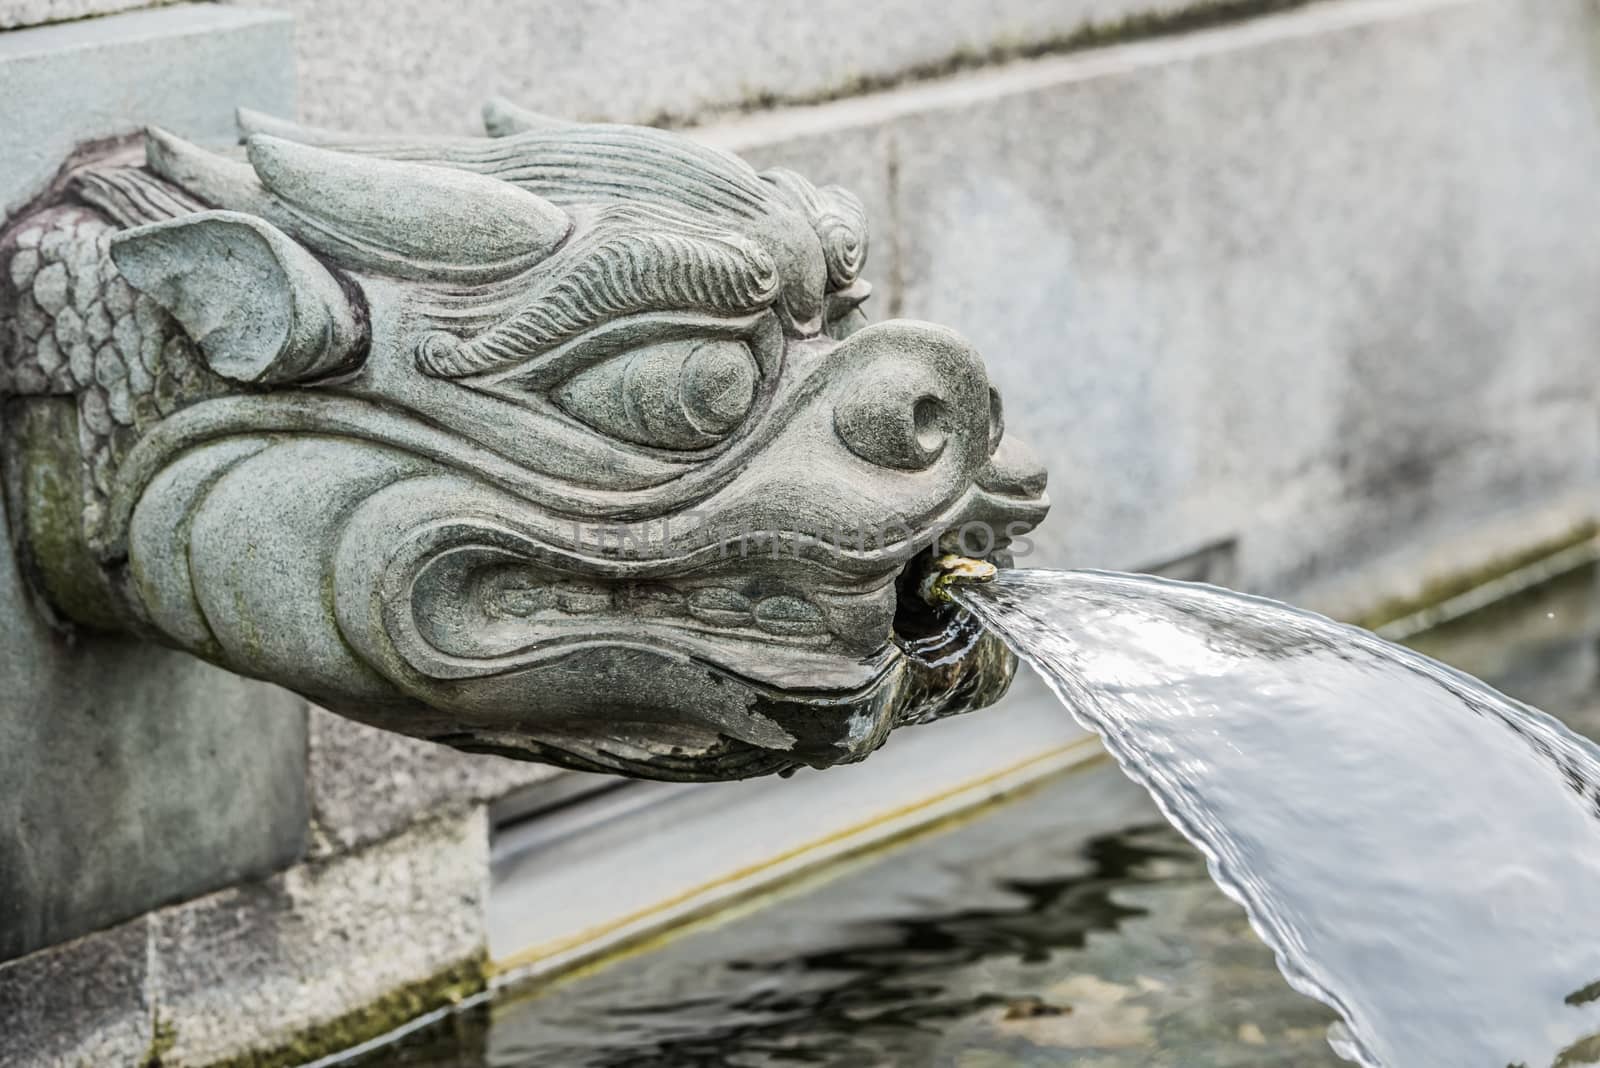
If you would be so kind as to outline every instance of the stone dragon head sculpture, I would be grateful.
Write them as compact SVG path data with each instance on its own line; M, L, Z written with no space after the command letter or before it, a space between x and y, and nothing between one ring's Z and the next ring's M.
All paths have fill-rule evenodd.
M980 356L950 330L911 321L865 325L867 221L856 197L656 129L568 123L498 107L487 138L389 140L347 136L242 113L243 148L212 152L163 133L76 159L47 195L0 230L0 389L10 532L42 610L63 626L129 632L289 688L354 719L457 746L587 769L666 779L728 779L861 759L897 727L992 702L1010 683L1013 657L955 609L931 607L911 594L927 557L959 538L968 554L996 558L1045 515L1044 471L1004 429Z

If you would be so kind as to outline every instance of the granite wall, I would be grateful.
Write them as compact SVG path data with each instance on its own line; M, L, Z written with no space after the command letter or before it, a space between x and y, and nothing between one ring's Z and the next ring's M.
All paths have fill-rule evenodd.
M478 132L478 107L486 94L501 94L551 114L605 121L679 124L712 120L721 114L859 95L898 83L933 78L1015 57L1065 51L1108 39L1161 32L1297 5L1307 0L867 0L500 0L461 0L446 6L426 0L265 0L267 5L292 12L296 20L302 118L316 124L410 131Z

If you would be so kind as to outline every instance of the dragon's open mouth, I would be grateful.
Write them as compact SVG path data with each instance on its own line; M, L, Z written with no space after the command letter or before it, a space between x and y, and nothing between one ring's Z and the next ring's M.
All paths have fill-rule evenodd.
M940 666L969 651L983 629L972 616L950 601L933 602L925 594L929 577L938 570L939 554L936 547L929 547L908 562L896 578L896 608L892 625L892 642L908 657L928 666ZM997 550L980 559L1001 568L1012 566L1011 554L1002 550Z
M795 637L753 634L742 618L702 630L679 619L646 621L636 614L627 637L640 658L640 675L666 679L669 673L702 672L710 682L692 704L651 705L654 696L688 688L684 681L615 696L612 720L602 726L586 716L552 716L536 722L514 720L436 738L465 749L536 757L575 768L667 779L723 779L858 761L881 745L895 727L939 718L994 702L1007 688L1016 664L1004 645L956 605L930 603L920 592L929 576L942 571L936 546L917 554L867 599L875 603L892 599L893 611L872 628L882 644L870 656L854 657L807 646ZM585 646L558 641L547 663L527 669L585 673ZM499 576L488 579L494 589L530 590L521 577L507 588ZM1009 552L991 552L988 562L1009 567ZM731 711L703 703L716 696L732 699ZM727 590L733 583L732 575L701 588ZM531 616L544 612L542 591Z

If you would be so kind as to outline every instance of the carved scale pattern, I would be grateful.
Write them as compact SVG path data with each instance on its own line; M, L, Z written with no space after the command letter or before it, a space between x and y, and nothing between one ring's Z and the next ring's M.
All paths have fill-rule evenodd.
M0 335L10 338L0 365L0 393L76 395L79 443L84 462L85 532L92 541L98 535L111 491L111 479L120 460L145 431L178 408L221 391L221 382L206 368L194 344L153 299L132 289L109 262L108 239L117 229L95 213L76 207L62 207L43 213L15 235L8 252L0 248Z

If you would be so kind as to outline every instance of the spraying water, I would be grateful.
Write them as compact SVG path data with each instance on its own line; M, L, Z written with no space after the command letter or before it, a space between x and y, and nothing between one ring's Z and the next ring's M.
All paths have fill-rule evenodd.
M1371 1068L1553 1068L1600 1063L1600 748L1549 717L1435 661L1320 616L1216 588L1115 573L1017 570L981 584L953 584L948 591L1041 672L1076 718L1097 732L1125 771L1149 790L1170 821L1205 853L1216 883L1243 905L1293 987L1330 1005L1345 1021L1329 1038L1340 1055Z

